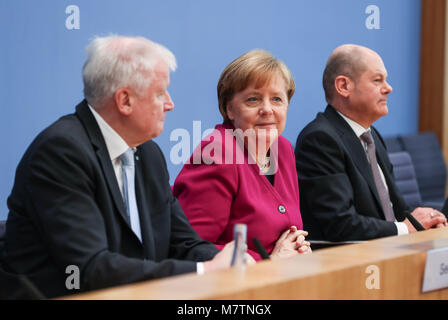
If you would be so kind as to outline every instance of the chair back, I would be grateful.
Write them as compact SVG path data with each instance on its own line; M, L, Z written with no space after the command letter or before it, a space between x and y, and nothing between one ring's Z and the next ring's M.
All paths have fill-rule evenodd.
M390 136L392 137L387 137L383 138L387 148L387 152L389 153L393 153L397 152L404 151L404 148L402 144L401 140L399 136Z
M422 199L420 193L412 160L408 152L399 152L389 153L389 158L393 166L395 180L397 187L401 193L407 205L413 209L422 205Z
M433 203L429 206L438 207L442 207L445 200L446 180L447 175L445 162L443 156L438 140L434 133L431 132L427 133L405 136L401 136L404 148L410 154L415 170L418 185L422 199L424 205L428 203Z

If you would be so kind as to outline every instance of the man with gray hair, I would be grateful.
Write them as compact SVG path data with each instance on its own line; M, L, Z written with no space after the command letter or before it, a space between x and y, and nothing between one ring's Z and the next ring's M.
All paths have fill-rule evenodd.
M178 202L172 195L165 160L159 147L151 140L162 132L166 113L175 107L168 92L170 70L174 71L176 67L175 57L167 48L146 39L112 36L94 39L87 49L88 57L83 69L84 92L86 99L76 107L76 112L61 118L38 135L26 152L17 169L14 186L8 200L9 214L6 229L6 240L2 264L7 273L25 275L47 298L188 272L202 273L229 266L232 249L232 243L219 252L213 244L202 240L190 226ZM79 273L79 282L69 277L75 271Z
M409 210L395 184L392 172L392 166L388 158L384 142L379 132L371 125L378 119L388 113L387 98L392 89L387 80L387 72L382 60L378 54L370 49L357 45L344 45L335 49L328 60L323 77L323 85L328 105L324 113L319 113L315 119L303 129L298 137L295 150L297 170L301 195L301 209L304 227L309 233L310 239L336 241L363 240L408 233L417 231L408 219ZM442 227L446 226L446 218L439 211L429 208L417 208L411 214L425 228Z

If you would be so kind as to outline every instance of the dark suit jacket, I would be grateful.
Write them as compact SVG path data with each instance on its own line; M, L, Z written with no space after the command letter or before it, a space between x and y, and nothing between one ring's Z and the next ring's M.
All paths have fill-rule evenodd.
M4 269L11 273L24 274L48 297L58 296L79 292L79 290L68 291L65 284L67 277L73 273L66 274L66 267L72 265L79 266L82 291L196 271L196 262L211 259L218 251L213 244L201 240L189 224L178 202L172 195L165 159L156 143L148 141L137 148L136 175L136 187L143 243L133 234L105 142L100 130L87 104L84 100L76 108L76 113L62 117L38 136L27 150L17 169L13 190L8 200L9 214L7 222L4 258Z
M304 128L298 137L295 150L296 165L298 173L302 216L305 230L309 231L309 238L334 241L363 240L389 236L398 234L394 223L385 221L384 215L374 181L373 175L364 149L359 139L348 124L336 111L333 107L328 106L324 113L319 113L313 121ZM372 126L372 133L376 147L376 154L378 163L384 173L395 215L398 221L404 220L403 211L408 209L394 182L392 166L388 158L384 142L376 129Z

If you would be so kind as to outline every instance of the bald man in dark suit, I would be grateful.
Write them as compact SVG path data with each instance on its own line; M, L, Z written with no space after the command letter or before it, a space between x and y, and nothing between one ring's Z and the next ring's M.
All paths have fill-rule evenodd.
M335 241L364 240L407 233L417 231L405 216L408 208L395 184L392 169L382 137L372 124L378 119L388 113L387 98L392 89L387 80L387 72L382 60L377 53L365 47L354 45L344 45L337 48L329 58L323 77L323 83L328 105L324 113L319 113L315 119L303 129L298 137L295 150L297 169L301 194L301 210L304 223L304 229L308 230L310 239ZM446 218L439 211L429 208L417 208L411 213L425 228L446 227Z

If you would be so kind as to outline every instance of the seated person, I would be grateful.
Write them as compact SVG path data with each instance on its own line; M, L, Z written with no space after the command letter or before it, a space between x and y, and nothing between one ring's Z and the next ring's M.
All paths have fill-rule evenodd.
M77 106L75 113L62 117L38 135L29 147L17 168L14 185L8 201L9 213L6 228L6 239L3 258L3 269L11 275L25 275L47 298L190 272L205 272L229 266L232 250L231 244L220 253L213 244L201 239L189 224L177 200L172 196L165 160L157 144L150 140L162 133L166 111L172 110L174 105L167 90L169 83L169 72L176 67L175 57L167 48L146 39L113 36L94 39L87 49L88 58L83 68L84 91L86 99ZM80 278L79 291L66 286L67 272L78 267Z
M223 123L216 126L213 132L201 142L183 168L175 181L173 192L178 199L191 225L203 239L213 242L220 249L233 238L233 228L235 224L242 223L247 225L247 239L248 251L256 261L261 259L252 241L254 237L258 238L272 258L287 257L311 252L310 245L305 239L307 233L303 231L299 205L299 193L292 146L286 139L280 136L284 129L289 103L295 89L294 81L288 68L269 53L261 50L253 50L241 56L228 65L222 73L217 87L220 113L223 117Z
M395 184L392 169L383 140L379 133L372 125L376 120L388 113L387 98L393 89L386 80L387 72L382 60L377 53L365 47L354 45L344 45L337 48L329 58L323 76L323 85L328 105L324 113L319 113L315 119L303 129L298 137L295 152L297 169L301 193L301 206L305 228L309 231L311 239L335 241L365 240L417 231L406 217L408 208ZM439 212L431 208L417 208L411 214L426 228L441 227L446 226L446 218Z

